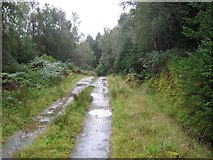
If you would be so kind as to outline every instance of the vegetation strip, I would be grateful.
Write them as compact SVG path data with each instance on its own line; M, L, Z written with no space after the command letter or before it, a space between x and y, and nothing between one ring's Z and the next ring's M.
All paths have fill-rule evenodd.
M197 143L186 134L182 132L180 128L171 118L161 111L160 106L153 100L153 96L150 96L145 92L144 85L140 86L136 84L127 82L123 78L119 77L114 77L110 76L108 79L109 85L109 89L111 97L111 105L113 114L112 117L112 124L111 147L111 158L119 158L121 157L128 158L126 157L133 158L143 157L148 158L172 158L179 157L195 158L212 157L212 153Z
M91 91L93 87L89 87L83 91L79 96L75 98L74 102L69 106L67 108L64 113L53 121L47 131L41 135L34 141L32 145L20 152L15 155L16 158L68 158L70 153L70 151L74 145L75 140L77 135L80 131L82 128L84 117L88 107L92 100L91 96L89 94Z
M64 112L64 111L67 107L74 99L74 97L78 96L83 90L89 86L93 78L94 77L86 77L77 82L73 88L71 93L64 98L61 98L49 106L42 112L37 115L33 120L33 121L27 124L26 127L19 131L15 133L8 139L7 143L3 146L3 150L2 150L4 159L5 158L9 158L13 156L16 152L30 145L37 136L42 133L48 128L48 124L54 119Z
M3 104L2 108L3 112L3 117L2 115L3 122L2 126L3 130L2 136L4 144L8 138L8 137L21 128L23 128L25 124L30 122L34 116L38 114L40 112L46 107L58 99L65 96L66 94L67 96L70 91L70 90L77 81L85 76L81 74L77 74L71 73L65 78L61 80L58 84L51 86L47 87L43 86L40 88L19 89L14 91L8 91L4 90L3 93Z

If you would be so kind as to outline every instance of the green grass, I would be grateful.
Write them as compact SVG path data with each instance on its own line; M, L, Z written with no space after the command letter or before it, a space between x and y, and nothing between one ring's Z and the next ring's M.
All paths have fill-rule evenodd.
M70 106L68 106L64 113L53 121L48 129L45 133L40 135L33 143L32 145L20 152L15 155L15 157L20 158L69 158L71 149L73 148L77 134L79 133L82 128L85 115L86 111L87 111L88 107L92 101L92 97L88 94L91 92L92 88L93 87L89 87L83 91L74 101Z
M3 114L2 118L3 122L2 126L3 130L2 134L2 138L3 144L7 139L10 135L11 135L16 131L22 128L27 122L31 121L32 117L36 115L49 105L58 99L67 95L70 93L71 89L76 82L80 79L84 77L84 75L78 74L71 74L66 78L62 79L57 85L48 86L44 86L40 88L35 88L31 89L27 88L21 88L15 91L8 91L4 90L2 95L3 99L3 103L2 108Z
M126 81L120 77L115 77L109 76L108 78L110 95L111 95L111 105L113 114L112 117L112 131L110 143L111 145L111 158L136 158L140 157L145 158L169 158L182 157L195 158L212 157L212 153L204 147L200 145L194 140L187 135L172 118L163 111L158 103L153 99L153 94L152 96L147 94L144 85L129 84L124 82Z

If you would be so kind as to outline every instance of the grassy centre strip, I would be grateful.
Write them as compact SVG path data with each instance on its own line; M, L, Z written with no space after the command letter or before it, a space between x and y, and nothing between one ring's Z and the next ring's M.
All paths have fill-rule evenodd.
M74 145L76 138L77 134L79 133L83 126L83 121L88 107L92 101L92 96L91 98L90 93L93 88L94 87L88 87L77 97L75 99L67 108L63 114L55 119L51 124L50 126L45 133L41 134L33 143L32 145L21 151L14 156L17 158L67 158L70 156L70 152Z
M154 101L152 96L147 95L142 85L138 85L131 83L125 81L125 80L118 76L116 77L110 76L108 77L110 96L111 96L112 118L112 131L110 143L111 145L111 158L136 158L140 157L151 158L174 158L181 157L196 158L211 157L212 153L197 143L192 139L185 133L181 129L174 121L174 120L161 110L158 104Z

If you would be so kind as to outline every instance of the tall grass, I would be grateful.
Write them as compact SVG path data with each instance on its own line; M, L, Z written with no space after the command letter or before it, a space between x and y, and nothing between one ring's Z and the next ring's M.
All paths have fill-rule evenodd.
M151 95L147 94L147 85L145 84L141 86L137 85L133 85L125 82L125 80L120 77L116 77L108 76L109 85L109 89L111 97L111 105L113 114L112 117L112 133L110 142L111 146L111 158L136 158L140 157L145 158L175 158L179 157L196 158L211 157L212 153L202 146L197 143L185 133L182 130L179 126L166 112L162 111L161 106Z
M92 97L88 94L91 92L92 88L93 87L89 87L83 91L74 101L70 106L68 106L64 113L53 121L48 129L45 133L41 135L34 141L32 145L20 152L16 154L15 158L68 158L70 154L70 152L74 145L77 134L79 133L82 128L85 114L89 105L92 101Z

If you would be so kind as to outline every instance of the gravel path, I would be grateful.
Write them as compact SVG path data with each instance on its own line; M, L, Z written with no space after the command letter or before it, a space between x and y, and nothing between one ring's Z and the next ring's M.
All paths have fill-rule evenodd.
M90 106L85 118L83 130L82 131L77 138L76 143L73 150L71 152L71 158L108 158L109 156L109 141L111 129L111 116L112 114L111 109L109 104L109 100L108 85L105 77L99 77L95 82L93 85L95 87L91 94L93 98L92 104Z

